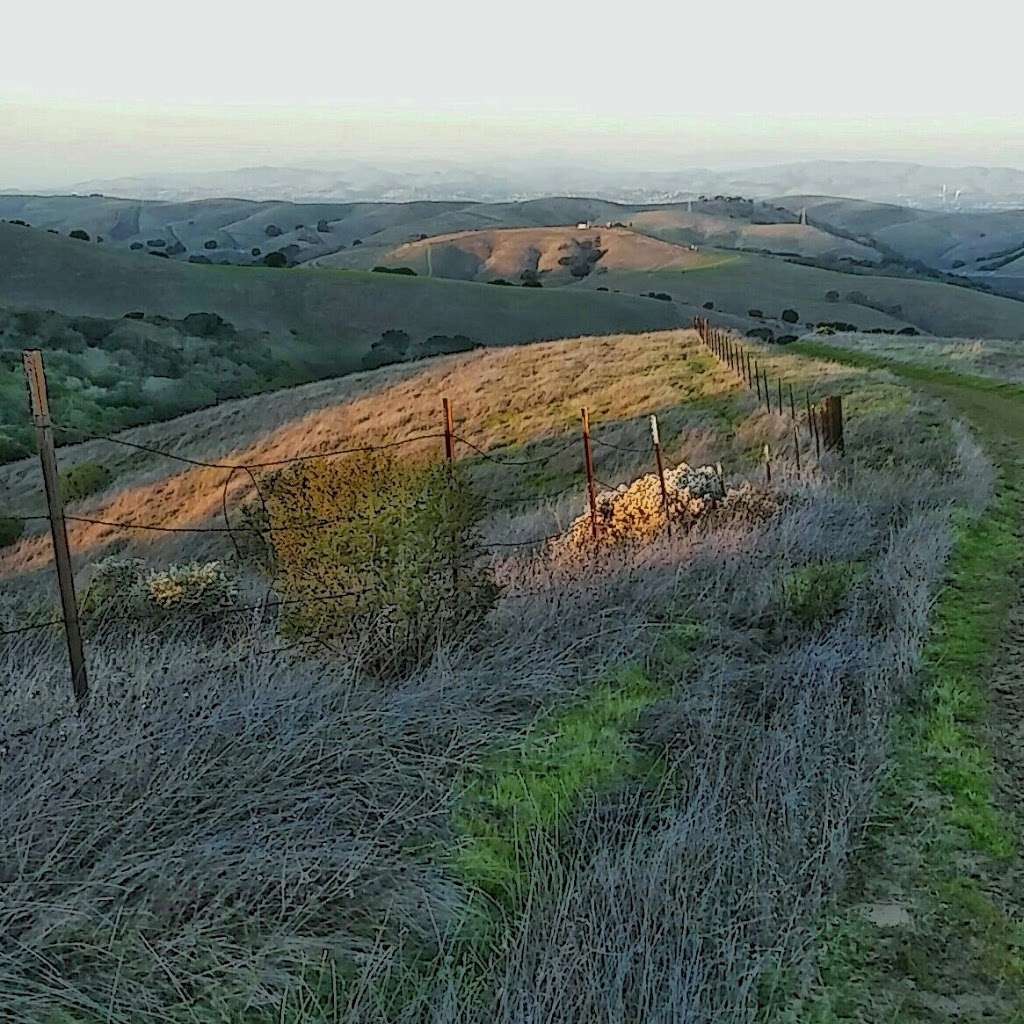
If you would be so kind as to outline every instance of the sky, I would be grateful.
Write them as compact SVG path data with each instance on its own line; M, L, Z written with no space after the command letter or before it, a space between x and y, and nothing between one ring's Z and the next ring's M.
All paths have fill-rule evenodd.
M1017 80L1023 6L979 0L964 11L912 0L724 2L702 6L634 0L630 4L520 2L503 6L458 0L376 3L249 2L180 0L171 6L107 0L84 4L7 1L4 14L4 54L0 66L0 187L52 187L84 180L148 173L218 170L257 165L324 166L356 157L378 161L445 160L483 164L544 159L660 170L699 166L730 167L815 158L882 159L1024 167L1024 105Z

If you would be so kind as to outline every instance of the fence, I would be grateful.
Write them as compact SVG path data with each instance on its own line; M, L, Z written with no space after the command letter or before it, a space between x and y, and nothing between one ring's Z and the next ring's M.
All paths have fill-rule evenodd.
M837 451L845 456L844 418L841 396L829 396L817 403L812 403L808 391L804 391L802 407L799 412L792 383L787 383L785 395L782 377L777 377L773 385L769 378L767 368L761 366L756 356L759 350L752 349L735 336L711 325L706 318L694 318L693 327L708 350L729 367L751 392L756 392L759 403L763 404L767 412L783 416L788 413L793 426L793 454L798 470L801 462L800 429L802 423L809 439L814 444L817 458L824 452ZM766 458L766 475L770 481L771 467L770 458Z
M0 638L63 626L67 642L73 693L78 709L85 707L89 691L82 628L93 621L80 616L71 565L71 550L66 527L67 522L100 526L118 530L176 534L218 534L226 536L240 556L239 535L257 533L271 549L273 534L283 531L325 529L342 521L337 518L324 518L290 526L275 525L268 519L265 529L234 525L229 515L229 490L236 473L246 474L258 501L268 507L256 473L306 462L439 442L448 465L456 463L460 447L479 459L509 470L543 466L579 445L581 471L585 478L590 529L593 540L600 540L601 524L598 512L597 485L612 491L615 486L597 478L594 448L650 460L649 467L658 476L667 532L671 535L668 492L657 417L650 416L650 443L643 447L621 445L595 435L587 407L581 410L580 433L540 456L517 459L501 458L456 431L454 407L446 396L441 403L441 429L378 445L364 445L250 463L225 463L200 460L114 436L90 435L84 440L101 441L191 467L224 471L221 499L223 526L174 527L161 524L110 520L65 513L60 490L53 434L64 429L51 421L41 353L33 350L24 355L33 419L35 423L48 508L48 515L12 517L25 523L45 521L50 527L63 614L50 620L0 631ZM767 372L763 375L735 339L711 327L704 319L693 324L704 345L753 387L771 412ZM352 592L320 594L299 599L279 599L272 588L261 602L202 613L204 617L260 614L297 605L348 600L359 595ZM841 405L833 398L819 408L805 395L808 425L820 453L823 436L826 448L842 437ZM559 497L581 486L575 481L553 491L506 498L482 498L493 505L507 507L521 502L534 504ZM494 552L537 547L563 535L559 533L524 540L491 543L482 547ZM93 616L105 625L146 622L138 615L109 617ZM302 641L251 653L271 656L295 649ZM796 436L798 418L790 385L790 408ZM784 415L781 379L775 411ZM452 587L458 588L458 564L452 563ZM770 454L765 463L767 482L771 482ZM795 451L798 474L801 466L798 438Z

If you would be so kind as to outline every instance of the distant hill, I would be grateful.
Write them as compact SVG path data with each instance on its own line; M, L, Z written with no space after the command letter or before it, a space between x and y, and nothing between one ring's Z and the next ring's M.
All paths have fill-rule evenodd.
M131 311L177 319L196 312L216 313L241 330L255 330L289 342L285 356L298 360L312 373L341 373L361 367L363 358L386 330L405 331L415 345L435 336L462 335L478 343L498 345L576 335L613 333L672 328L692 317L694 311L631 295L593 294L557 289L505 288L364 272L201 266L150 257L8 224L0 224L0 303L19 309L51 309L65 314L118 318Z
M613 270L691 269L711 265L720 260L720 256L696 252L619 227L605 228L561 228L483 230L441 236L400 246L388 255L388 263L410 267L430 276L482 281L498 279L519 283L524 279L563 284L592 275L599 276Z
M535 161L528 165L461 165L449 162L417 163L383 167L364 161L348 161L330 168L256 167L228 171L149 175L82 182L69 187L68 191L86 194L96 192L129 198L178 201L229 196L257 200L288 200L294 202L418 201L423 200L501 202L556 193L593 196L622 203L674 202L703 195L736 194L759 198L781 195L831 195L934 209L952 205L968 210L1024 206L1024 171L1012 168L928 166L906 161L813 160L738 169L683 168L665 171L637 171L576 161L572 164Z

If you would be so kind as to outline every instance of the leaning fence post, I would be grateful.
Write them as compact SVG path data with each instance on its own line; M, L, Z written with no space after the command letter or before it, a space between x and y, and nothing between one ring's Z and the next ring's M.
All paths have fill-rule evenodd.
M586 473L587 473L589 503L592 535L596 542L599 536L595 481L593 465L588 408L584 407L581 411Z
M769 383L766 368L763 371L764 395L767 409L769 415L772 411Z
M663 507L665 516L667 533L670 538L672 534L668 493L665 478L662 453L657 419L656 415L650 415L650 427L660 485Z
M48 400L47 386L41 350L28 350L23 353L23 362L29 391L31 411L36 432L45 492L70 665L73 693L79 709L83 709L88 697L88 682L71 558L59 480Z
M447 461L451 464L454 460L454 444L453 413L451 403L446 396L442 401L445 422L444 427L445 452Z
M760 368L756 362L754 365L754 378L756 385L758 404L762 403L762 392L761 387Z

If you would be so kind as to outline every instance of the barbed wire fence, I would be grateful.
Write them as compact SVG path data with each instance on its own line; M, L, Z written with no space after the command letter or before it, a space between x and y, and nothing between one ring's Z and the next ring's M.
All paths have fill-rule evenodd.
M596 540L601 530L596 503L596 487L614 488L596 478L592 444L635 459L649 458L666 496L663 465L656 418L651 416L651 444L644 446L626 446L591 435L588 409L581 409L581 432L534 457L504 457L455 429L453 407L447 398L442 400L443 429L378 444L365 444L244 463L206 460L111 435L86 433L52 422L41 352L34 349L23 354L43 474L48 514L4 516L24 524L48 523L57 573L62 613L48 620L0 629L0 638L11 638L46 630L63 628L67 642L73 692L77 708L84 709L89 692L83 635L93 627L127 624L144 625L156 616L99 614L81 615L72 568L68 523L119 531L176 535L219 535L227 538L240 561L243 557L241 538L256 535L272 553L274 534L325 529L346 522L346 517L305 518L296 524L276 523L268 510L267 496L257 474L300 464L442 442L445 460L453 466L459 447L473 458L507 472L540 469L574 449L584 453L574 479L557 488L503 496L477 495L480 502L496 510L539 504L587 487L591 531ZM77 440L105 443L190 468L222 471L225 475L220 488L220 513L224 524L180 526L65 512L56 460L54 433L73 433ZM316 603L350 601L362 595L356 590L297 598L280 597L273 579L263 600L218 609L175 613L175 622L248 615L262 619L280 609ZM260 527L231 521L232 484L238 473L248 477L249 489L262 509L264 522ZM565 535L562 531L524 539L483 543L481 549L497 555L537 549ZM287 645L249 652L253 656L273 655L320 643L314 636ZM540 590L506 595L514 599L535 596ZM453 586L457 586L457 567L453 565Z
M692 325L705 347L731 370L751 393L756 393L759 405L763 404L768 413L789 418L792 425L791 449L798 475L801 471L801 429L805 430L809 442L814 446L816 457L820 459L823 451L845 455L844 415L841 395L831 395L812 403L809 391L805 389L802 408L798 405L793 385L789 381L784 392L782 377L776 377L774 388L769 379L767 367L762 366L758 358L759 351L747 345L735 335L712 325L707 318L696 317ZM772 455L769 446L765 444L764 459L766 482L771 483Z
M0 630L1 639L62 627L67 643L73 695L79 711L86 706L89 690L83 635L94 626L143 625L157 616L94 614L81 616L76 592L67 522L119 531L179 535L219 535L227 537L239 562L244 561L242 537L257 537L267 552L274 553L274 534L328 529L348 521L346 516L306 519L296 523L275 523L258 474L316 461L442 443L445 461L453 468L460 448L471 453L471 458L509 472L542 468L574 449L581 452L580 466L569 483L551 490L499 497L477 494L479 501L495 510L534 505L586 488L587 512L592 539L599 542L602 529L596 488L615 491L616 486L596 476L594 448L635 460L650 460L650 470L658 476L666 530L671 537L670 503L657 416L649 416L649 444L627 445L604 439L592 431L588 408L581 408L580 432L537 456L506 458L455 430L454 408L448 398L442 398L442 429L377 444L365 444L243 463L205 460L112 435L86 434L51 421L42 353L34 349L23 353L32 415L36 427L48 515L5 516L25 524L48 523L61 602L61 615L42 621ZM98 441L193 468L224 472L219 503L223 525L179 526L65 513L56 460L54 432L72 432L77 440ZM773 410L767 374L739 341L700 318L693 325L702 343L742 379L771 412L786 415L780 378ZM175 612L175 622L249 615L262 623L273 613L298 606L358 600L364 594L357 590L320 593L299 598L281 597L273 571L267 592L260 601L221 608ZM799 424L803 421L817 451L843 447L841 399L831 398L813 405L805 392L806 417L799 416L791 384L788 411L793 423L795 463L800 476ZM238 473L244 475L263 515L261 526L231 522L231 485ZM566 535L560 531L520 540L495 541L479 545L482 550L496 555L538 549ZM277 656L306 646L332 648L318 636L307 636L283 645L253 649L225 663L224 669L252 657ZM771 454L765 445L765 482L771 483ZM529 590L504 596L508 599L528 598L543 591ZM458 565L452 558L452 591L458 590Z

